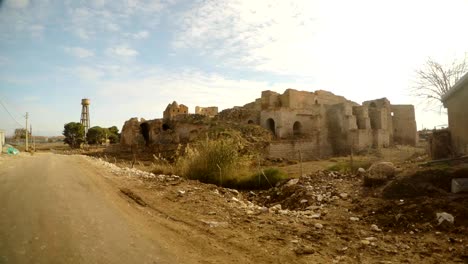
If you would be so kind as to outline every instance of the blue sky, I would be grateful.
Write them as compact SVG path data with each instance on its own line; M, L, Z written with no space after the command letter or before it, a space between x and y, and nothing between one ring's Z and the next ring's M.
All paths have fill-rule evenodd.
M357 1L317 0L203 0L188 1L176 0L89 0L3 0L0 11L0 99L13 116L0 107L0 128L11 134L13 129L24 123L24 112L30 112L33 129L39 135L60 135L65 123L80 120L81 98L90 97L91 125L122 127L124 121L132 117L151 119L161 117L166 105L174 100L187 105L192 113L196 105L205 106L217 105L222 109L251 102L267 89L282 92L288 88L312 91L321 89L328 90L357 102L384 97L396 104L416 104L418 128L446 124L446 116L439 114L440 107L434 106L429 107L409 95L408 89L415 83L414 70L419 68L429 56L445 64L464 56L468 48L466 12L468 5L467 0Z

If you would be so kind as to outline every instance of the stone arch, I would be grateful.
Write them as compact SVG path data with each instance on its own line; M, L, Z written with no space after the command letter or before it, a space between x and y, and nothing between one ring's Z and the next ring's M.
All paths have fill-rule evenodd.
M150 137L150 127L148 123L144 122L145 123L140 124L140 131L145 141L145 145L149 145Z
M250 124L254 124L254 121L252 120L248 120L248 122L246 123Z
M271 118L270 118L266 120L267 127L273 134L274 135L276 136L276 128L275 121Z
M294 136L298 136L302 134L302 124L298 121L296 121L293 125L293 134Z
M373 108L377 107L375 103L376 102L371 102L369 106L371 107L375 107Z
M164 123L163 125L162 123L162 130L165 131L169 130L170 128L169 124Z

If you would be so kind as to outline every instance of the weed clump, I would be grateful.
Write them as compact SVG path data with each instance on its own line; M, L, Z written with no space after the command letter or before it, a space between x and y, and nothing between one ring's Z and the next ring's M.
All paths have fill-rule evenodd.
M364 161L355 160L352 164L348 161L340 161L337 163L327 168L328 171L347 172L355 172L360 168L368 169L372 164L372 162L370 161Z
M179 174L189 179L198 180L202 182L214 184L225 187L243 189L254 189L269 188L275 185L279 181L286 178L286 175L277 169L267 169L264 171L252 174L251 159L248 155L240 155L242 146L233 138L219 138L215 140L207 140L201 141L192 147L186 148L186 154L177 161L177 167Z
M242 189L265 189L274 187L278 182L288 179L288 175L282 171L276 168L268 168L252 175L243 178L238 181L235 188Z
M178 163L178 166L182 173L181 174L187 178L201 181L207 183L211 183L221 185L225 182L237 177L245 173L245 161L238 155L238 145L231 139L220 139L218 140L205 140L200 142L193 148L189 147L185 156L180 159Z

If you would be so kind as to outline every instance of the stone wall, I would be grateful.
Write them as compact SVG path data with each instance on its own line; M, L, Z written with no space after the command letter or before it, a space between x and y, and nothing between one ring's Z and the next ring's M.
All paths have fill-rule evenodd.
M274 158L283 158L289 160L300 160L300 154L303 161L311 160L315 160L331 156L332 154L329 148L325 148L318 143L318 138L313 139L303 140L285 140L273 142L269 145L268 150L268 156Z
M391 111L393 131L393 138L395 144L399 144L415 146L417 142L417 131L415 117L415 111L413 105L391 105Z
M163 114L163 118L166 119L171 119L177 116L182 115L188 115L188 107L182 104L179 105L178 103L174 101L172 104L168 104Z
M416 144L416 125L414 111L414 107L410 105L393 105L385 98L367 101L360 105L345 98L326 91L320 91L311 92L288 89L282 94L271 91L263 91L260 98L243 106L224 110L218 114L216 120L231 123L258 125L272 132L276 142L272 143L269 153L274 156L287 158L300 150L304 152L304 160L331 155L348 155L352 150L357 151L371 147L378 148L390 146L395 143L412 145ZM194 125L198 122L185 122L184 118L197 117L211 119L205 116L214 116L218 109L214 107L206 108L196 107L196 115L188 115L188 107L172 102L164 112L164 119L147 121L130 120L124 125L122 143L128 145L143 138L146 144L164 145L166 142L179 143L189 142L198 136L203 129Z
M196 106L195 109L195 114L197 114L212 117L216 116L218 113L218 107L212 106L214 107L204 107Z

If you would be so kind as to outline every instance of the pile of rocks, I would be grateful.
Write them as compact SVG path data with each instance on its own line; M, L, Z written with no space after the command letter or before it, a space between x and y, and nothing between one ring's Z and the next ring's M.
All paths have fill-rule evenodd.
M92 161L101 166L108 169L113 174L118 176L137 177L154 180L165 181L171 181L180 180L182 177L175 175L156 175L150 172L143 171L135 168L124 167L120 167L114 164L105 161L100 158L87 157Z
M249 193L249 199L268 207L270 212L276 212L280 214L304 215L313 218L318 218L316 210L322 208L328 204L336 200L349 198L349 194L341 192L337 189L336 182L357 178L354 174L337 172L319 171L312 174L306 175L296 179L292 179L269 190L256 193L252 192Z

